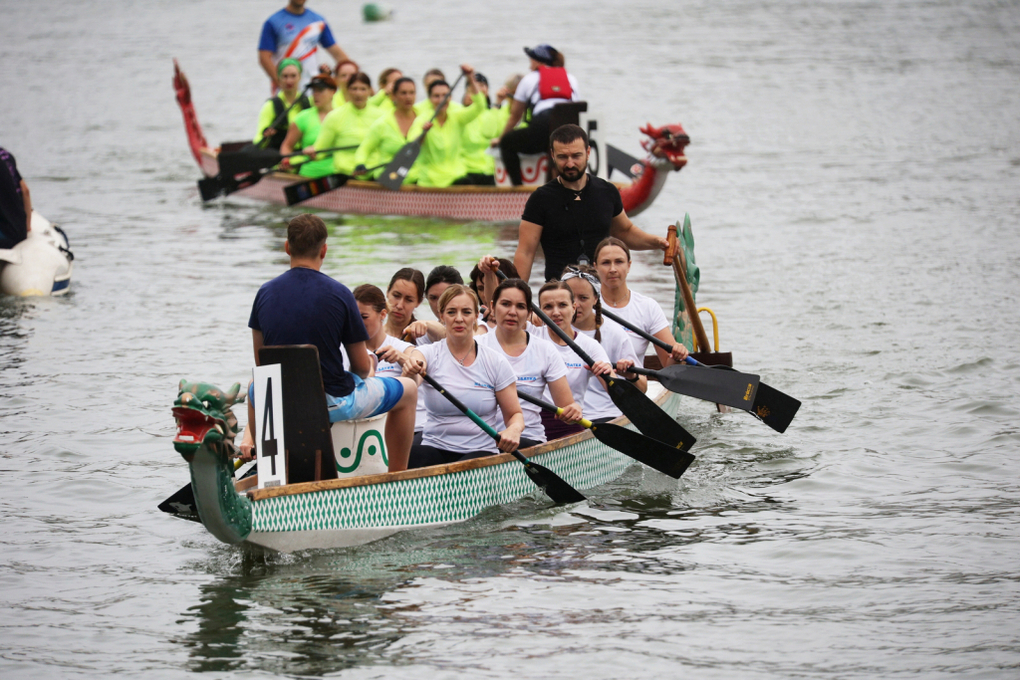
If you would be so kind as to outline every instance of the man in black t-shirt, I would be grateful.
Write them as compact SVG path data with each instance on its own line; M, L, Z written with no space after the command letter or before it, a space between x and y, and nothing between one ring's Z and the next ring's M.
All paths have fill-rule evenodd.
M519 230L519 243L513 261L522 279L529 280L537 245L542 245L546 260L545 280L557 279L566 265L593 262L595 246L608 235L621 239L633 250L666 250L666 239L649 234L634 226L624 211L619 191L615 185L587 173L589 147L587 135L581 127L572 124L559 127L550 135L550 155L559 176L533 192L526 204Z

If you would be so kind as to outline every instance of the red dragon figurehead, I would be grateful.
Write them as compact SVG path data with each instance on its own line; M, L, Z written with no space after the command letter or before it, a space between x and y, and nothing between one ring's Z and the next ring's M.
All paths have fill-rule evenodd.
M649 123L639 131L651 138L642 142L643 148L655 157L668 160L673 166L673 170L679 170L686 165L687 159L684 153L684 149L690 142L690 138L679 123L655 128Z

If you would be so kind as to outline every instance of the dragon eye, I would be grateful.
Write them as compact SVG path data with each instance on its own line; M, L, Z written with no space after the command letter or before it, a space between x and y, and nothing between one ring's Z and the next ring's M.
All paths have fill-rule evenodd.
M207 410L210 406L209 402L207 400L203 400L202 404Z

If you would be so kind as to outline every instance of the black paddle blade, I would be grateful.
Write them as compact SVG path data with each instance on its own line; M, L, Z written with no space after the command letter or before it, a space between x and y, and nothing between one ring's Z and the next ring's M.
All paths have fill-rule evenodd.
M608 446L619 451L640 462L675 479L679 479L694 460L694 456L686 451L676 449L644 435L614 424L608 423L599 424L593 423L590 429L597 439Z
M780 433L785 432L801 405L800 401L764 383L760 383L754 401L751 412L763 421L768 426Z
M399 190L411 167L421 151L421 144L417 140L408 143L396 154L391 162L387 164L382 174L378 179L379 183L386 188L394 191Z
M344 186L351 177L343 174L333 174L308 181L304 181L284 187L284 192L287 205L290 206L331 190Z
M682 364L674 364L647 374L655 376L663 386L673 392L748 411L752 410L760 379L758 375L744 373L737 371L714 371L707 367Z
M199 522L201 521L197 512L196 502L191 484L189 483L158 505L158 509L164 512L183 519Z
M682 451L688 451L697 439L635 386L621 378L607 378L607 392L614 403L626 417L628 417L638 430L650 437Z
M581 502L587 500L585 496L571 486L552 471L521 456L525 471L531 480L540 488L557 504L569 504Z
M197 182L201 197L203 201L210 201L220 196L223 191L223 185L218 177L207 177Z
M277 165L283 158L282 154L276 149L268 148L261 148L251 145L238 151L230 152L221 152L217 158L220 175L231 176L246 172L254 172Z

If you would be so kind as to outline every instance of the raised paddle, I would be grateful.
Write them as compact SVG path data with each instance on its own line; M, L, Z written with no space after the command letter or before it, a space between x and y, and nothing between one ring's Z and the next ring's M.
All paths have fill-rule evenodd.
M610 376L601 376L606 384L608 394L616 406L643 433L682 451L688 451L697 439L636 387L622 378ZM577 355L590 366L594 365L594 360L566 333L555 324L536 304L532 303L531 308L542 320L548 328L564 341ZM506 274L497 269L496 273L502 279L506 279Z
M679 479L696 457L682 450L678 455L677 450L659 441L632 430L610 423L595 423L583 418L578 424L592 431L595 438L610 447L642 463L675 479ZM554 413L561 413L563 409L528 394L518 389L518 396L522 399L536 405L545 410Z
M510 453L523 464L528 477L552 499L556 504L569 504L585 501L586 497L550 470L529 460L516 450ZM446 398L458 409L474 422L498 443L501 437L498 432L454 396L449 393L433 378L426 373L421 373L421 377Z
M421 150L421 144L428 130L424 130L419 137L403 146L386 166L378 181L382 186L393 191L399 190L411 167L417 158ZM463 70L436 110L429 122L433 122L447 103L457 85L464 76Z

